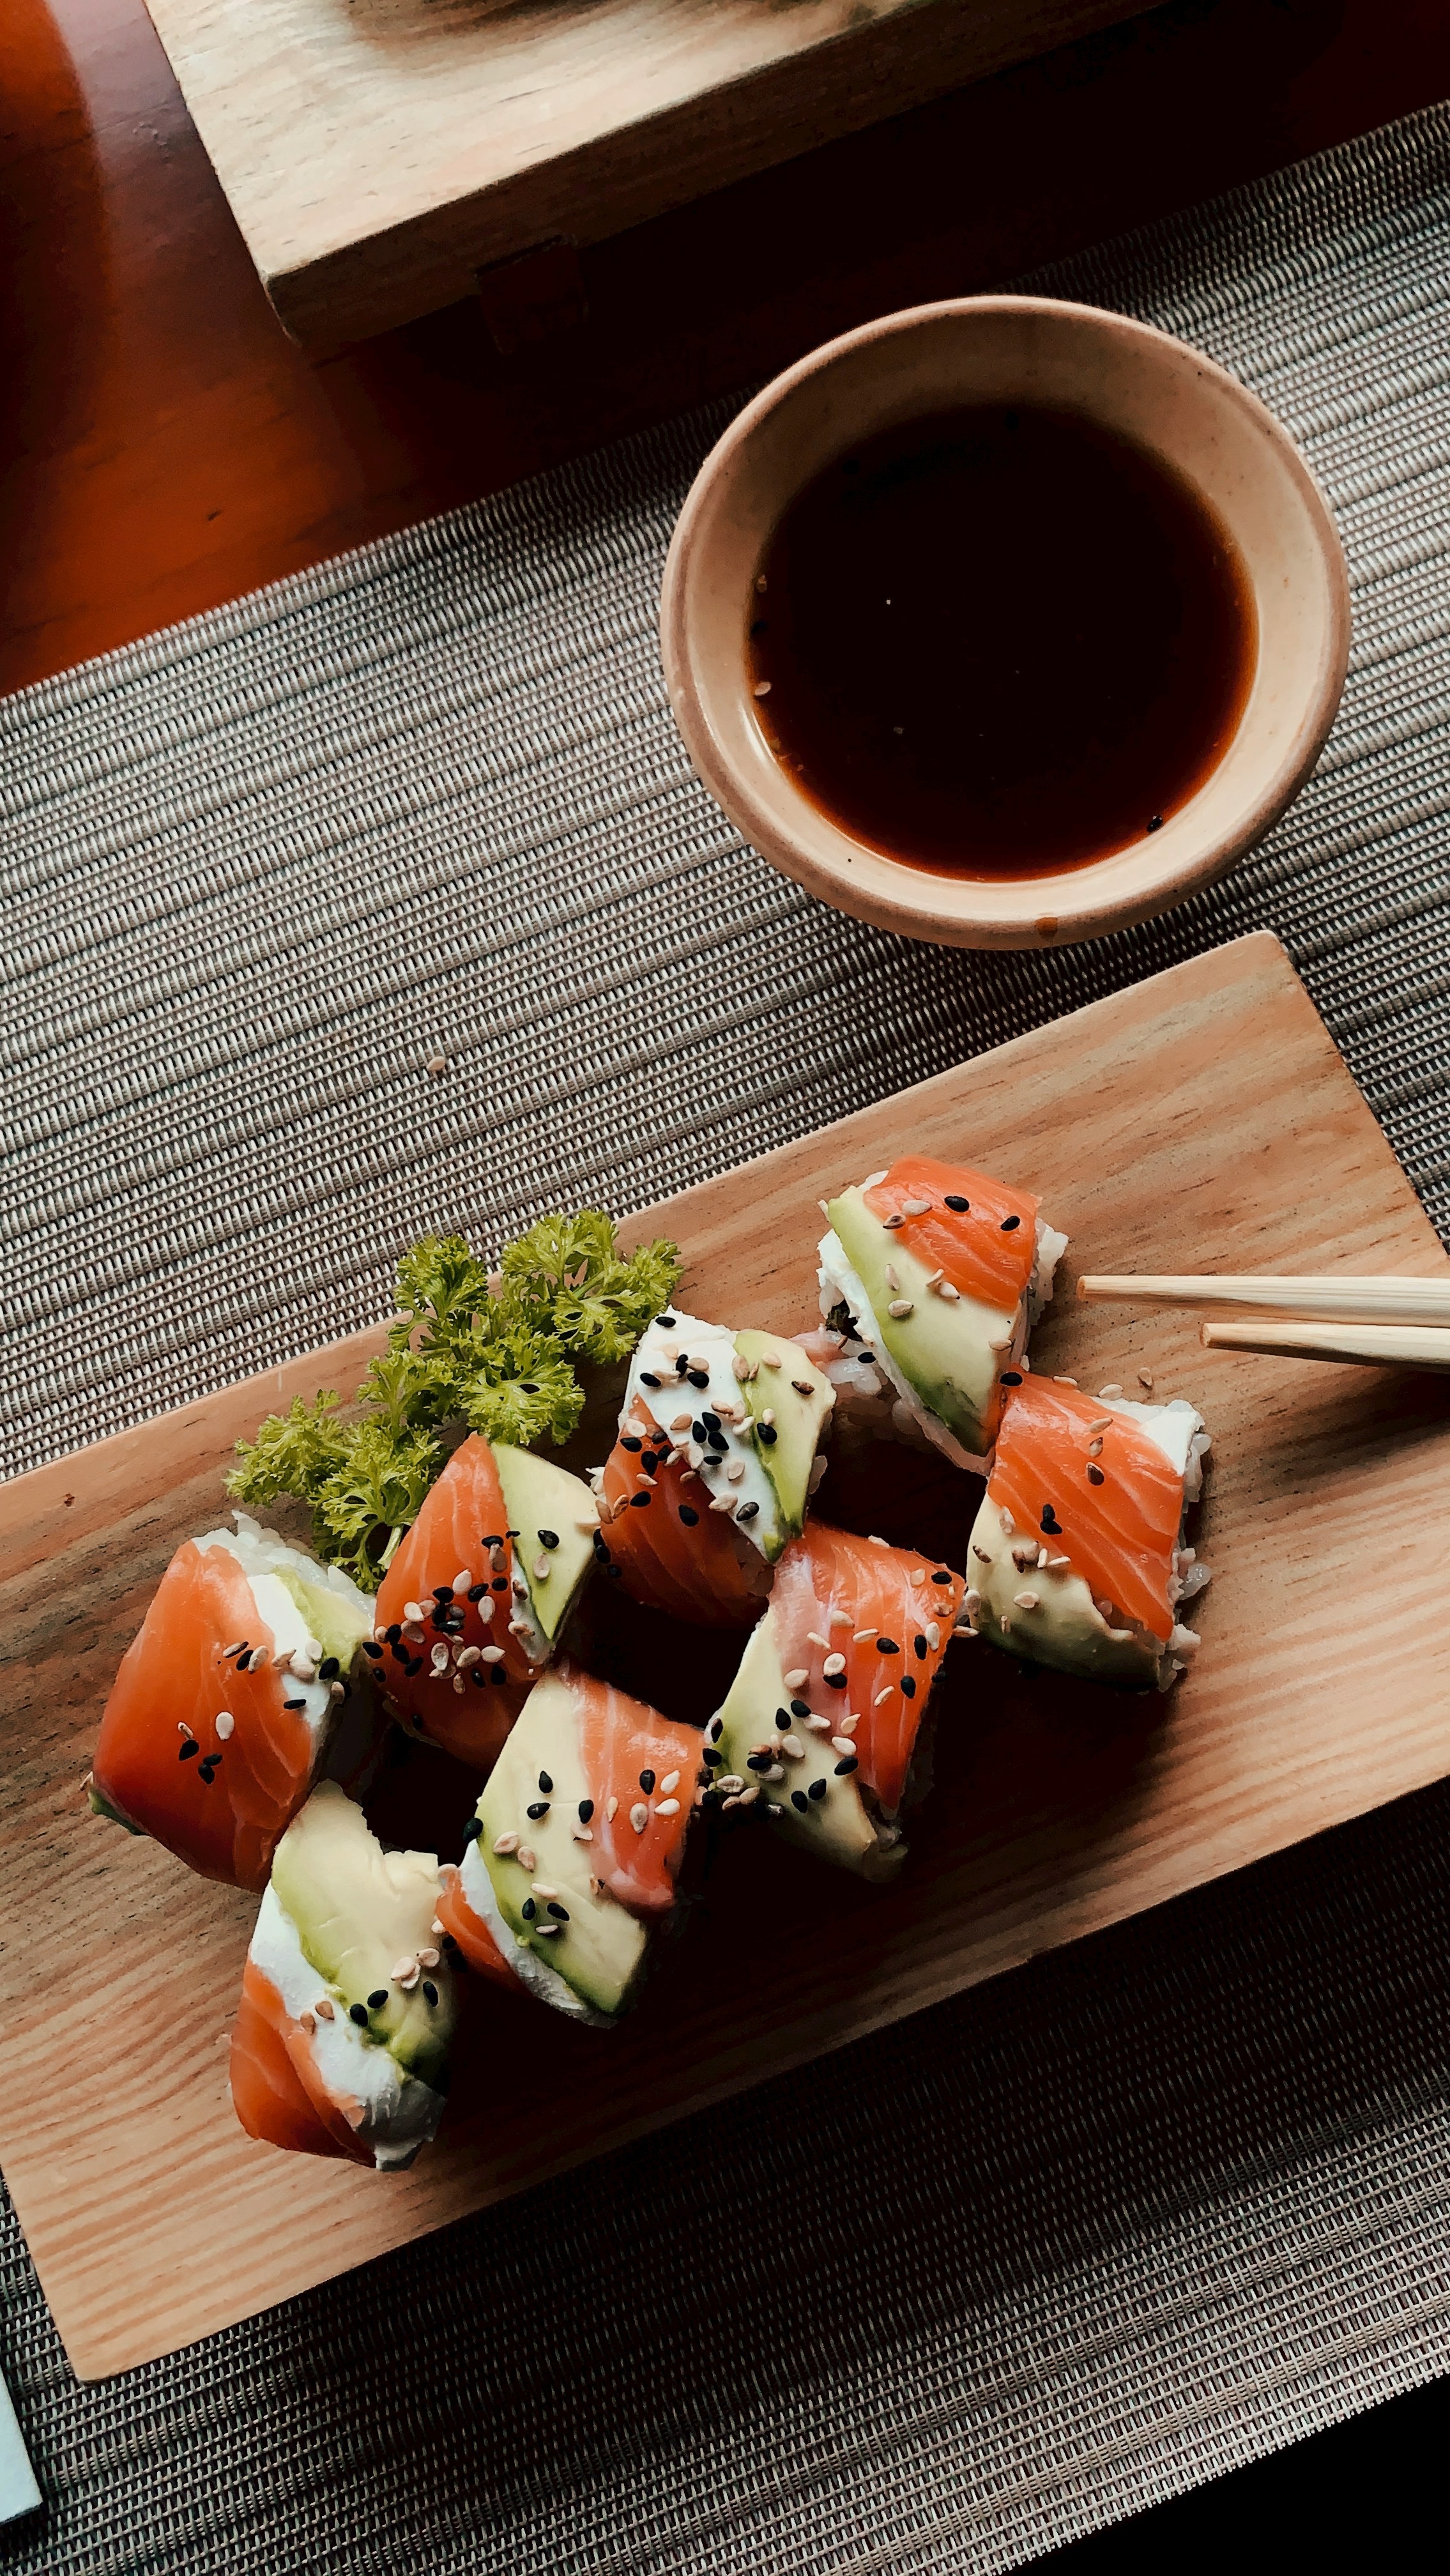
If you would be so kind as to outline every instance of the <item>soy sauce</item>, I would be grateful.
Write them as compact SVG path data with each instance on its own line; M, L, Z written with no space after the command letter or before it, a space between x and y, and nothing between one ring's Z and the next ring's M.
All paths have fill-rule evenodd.
M1258 638L1251 588L1233 540L1202 498L1146 451L1076 413L1026 405L964 409L912 421L862 443L821 472L786 509L760 561L746 645L747 671L767 740L809 800L862 844L920 867L966 876L1034 876L1068 869L1136 843L1188 801L1217 764L1236 730L1254 675Z

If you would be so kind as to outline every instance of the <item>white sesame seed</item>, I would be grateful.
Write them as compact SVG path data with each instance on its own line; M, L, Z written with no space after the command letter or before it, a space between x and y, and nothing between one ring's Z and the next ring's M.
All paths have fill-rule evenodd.
M314 2013L309 2010L304 2010L299 2016L299 2025L302 2030L309 2035L315 2034L316 2024Z
M493 1845L493 1852L499 1856L508 1856L518 1851L521 1838L517 1832L510 1832L498 1836Z
M659 1800L656 1807L656 1813L663 1817L672 1817L680 1813L680 1801L676 1798L670 1797Z
M535 1880L531 1886L531 1894L544 1902L558 1897L558 1890L556 1886L540 1881Z
M446 1644L440 1642L433 1647L431 1653L431 1669L435 1675L443 1673L447 1668L449 1660L449 1650Z
M552 1572L552 1559L546 1554L541 1554L534 1564L532 1571L535 1581L546 1580Z
M848 1737L853 1737L859 1723L859 1718L857 1714L852 1712L848 1712L837 1720L838 1733Z
M573 1839L577 1842L583 1844L590 1844L593 1840L592 1828L578 1824L573 1830Z
M416 1623L420 1623L424 1615L423 1608L416 1602L410 1601L404 1604L404 1614L405 1620Z
M473 1578L470 1569L463 1568L456 1573L453 1579L453 1589L456 1594L466 1594L471 1587Z
M902 1203L902 1214L915 1216L930 1212L932 1203L929 1199L918 1198L905 1199Z
M805 1718L802 1722L808 1731L818 1734L830 1732L831 1720L821 1715L813 1713Z
M536 1868L537 1864L536 1856L531 1847L521 1843L518 1849L517 1856L519 1865L531 1875Z
M878 1186L888 1178L888 1169L882 1169L868 1176L861 1186L864 1191Z
M828 1676L833 1676L844 1672L846 1668L846 1660L843 1654L835 1652L827 1655L824 1662L823 1671Z
M937 1650L940 1644L940 1629L938 1623L933 1620L926 1623L924 1632L929 1649L933 1651Z
M1103 1437L1099 1435L1089 1441L1087 1454L1091 1457L1096 1457L1101 1453L1103 1446Z
M899 1289L900 1285L899 1277L894 1266L890 1261L884 1265L884 1275L887 1286L894 1291Z
M785 1774L783 1766L778 1763L773 1763L762 1776L769 1781L778 1781L784 1778Z
M781 1737L779 1750L789 1760L798 1761L804 1758L804 1747L796 1735L790 1733Z
M215 1721L215 1731L218 1739L224 1742L230 1739L234 1731L235 1721L231 1712L222 1711L217 1714Z
M506 1650L500 1646L489 1645L479 1649L479 1660L490 1666L496 1665L504 1660Z
M831 1747L837 1753L844 1756L854 1751L855 1748L851 1737L841 1734L831 1736Z
M1124 1395L1122 1385L1114 1383L1105 1386L1099 1389L1098 1394L1099 1401L1119 1399Z
M754 697L759 700L770 694L772 684L767 681L755 683L753 690Z
M873 1706L881 1706L892 1694L893 1685L887 1684L874 1695Z
M904 1222L903 1216L898 1213L892 1213L882 1220L884 1230L898 1230Z
M458 1649L456 1657L457 1666L460 1672L465 1671L480 1660L482 1649L472 1645L466 1645Z
M752 1782L737 1795L733 1802L743 1807L753 1804L758 1798L760 1794L759 1782Z
M1013 1595L1015 1606L1025 1610L1032 1610L1039 1606L1039 1597L1036 1592L1029 1589L1025 1589Z
M606 1820L612 1822L618 1811L619 1802L617 1796L611 1796L607 1799L605 1810Z
M941 1298L948 1302L959 1302L960 1292L953 1284L944 1280L939 1286L936 1292Z
M809 1677L807 1668L797 1667L783 1673L783 1680L787 1689L796 1690L804 1686Z
M558 1922L535 1922L531 1928L536 1937L557 1937L561 1932L563 1927Z
M898 1298L888 1301L888 1313L893 1319L901 1320L910 1316L914 1310L914 1300Z
M782 1354L777 1351L767 1351L762 1354L763 1364L769 1369L777 1371L783 1366ZM770 1420L771 1416L767 1415L763 1419Z
M722 1791L738 1793L747 1785L743 1776L735 1773L730 1773L721 1777L716 1784Z
M1054 1375L1053 1383L1068 1385L1077 1388L1078 1382L1075 1377L1063 1374Z
M312 2008L317 2018L327 2021L335 2020L335 2005L329 1996L321 1996Z
M1015 1531L1015 1522L1009 1510L999 1507L999 1520L1002 1531L1010 1537Z
M427 1969L437 1968L440 1961L440 1952L436 1947L426 1946L418 1951L417 1956L420 1967Z

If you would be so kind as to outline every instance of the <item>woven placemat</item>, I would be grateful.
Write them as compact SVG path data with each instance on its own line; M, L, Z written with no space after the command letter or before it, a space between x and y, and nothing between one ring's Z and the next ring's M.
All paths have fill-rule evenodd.
M423 1226L465 1223L487 1247L560 1196L635 1206L1252 925L1278 929L1442 1230L1450 1234L1450 742L1450 111L1432 111L1032 282L1163 321L1238 371L1302 438L1338 509L1354 580L1356 643L1342 715L1310 789L1234 880L1147 929L1060 955L988 958L913 946L821 910L744 848L687 771L664 704L653 626L671 515L728 405L384 543L0 704L0 884L5 890L5 1458L20 1469L377 1316L398 1245ZM0 2564L33 2571L494 2571L501 2576L999 2568L1450 2365L1446 2153L1450 2140L1450 1795L1437 1791L1015 1976L104 2390L71 2381L12 2220L3 2242L3 2359L49 2501L45 2520L0 2539Z

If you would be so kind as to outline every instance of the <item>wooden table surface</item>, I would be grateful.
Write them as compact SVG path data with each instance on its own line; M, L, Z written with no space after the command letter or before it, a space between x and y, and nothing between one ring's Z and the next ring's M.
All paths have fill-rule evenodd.
M1186 0L727 190L585 253L590 320L573 335L504 362L469 305L311 365L284 336L263 296L139 0L3 0L0 16L0 689L14 688L777 367L832 331L922 297L971 290L1450 93L1450 13L1443 0Z

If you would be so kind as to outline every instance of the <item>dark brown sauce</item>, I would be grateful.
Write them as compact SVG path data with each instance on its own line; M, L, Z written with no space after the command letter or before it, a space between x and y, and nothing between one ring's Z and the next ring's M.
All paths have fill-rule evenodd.
M812 802L862 844L923 867L969 876L1033 876L1077 866L1136 842L1189 800L1217 764L1237 728L1254 674L1258 637L1251 590L1234 542L1201 498L1145 451L1076 414L1026 405L972 408L920 419L863 442L819 474L787 508L763 555L747 643L747 668L768 742Z

